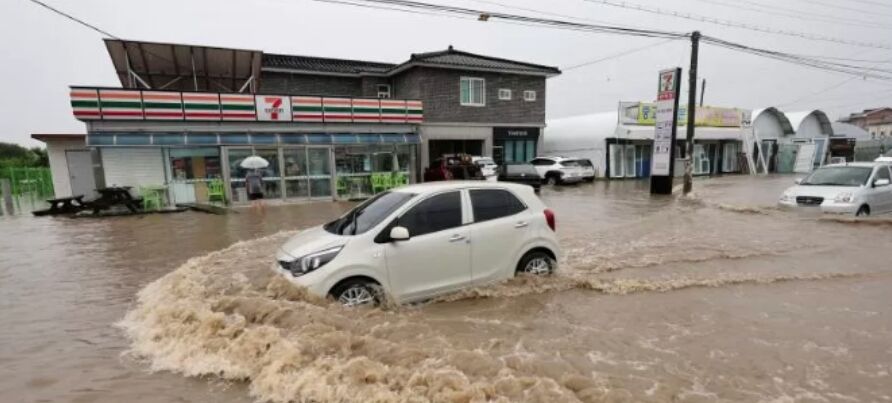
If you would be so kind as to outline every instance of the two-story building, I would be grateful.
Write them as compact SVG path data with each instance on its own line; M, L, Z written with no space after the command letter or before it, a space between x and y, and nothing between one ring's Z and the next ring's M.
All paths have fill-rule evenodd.
M407 61L398 64L264 53L260 51L108 39L104 41L122 86L118 88L72 86L71 103L75 117L85 122L87 130L84 147L69 150L72 156L89 150L91 158L77 158L85 163L68 166L72 194L90 194L95 187L118 185L135 186L167 186L170 203L218 200L221 187L227 202L245 203L243 158L258 154L271 163L263 172L266 197L286 200L362 198L399 183L418 181L429 161L441 155L459 152L493 156L500 161L527 161L537 154L545 121L545 79L560 73L557 68L479 55L453 49L412 55Z
M838 120L841 122L848 123L859 127L869 133L872 139L883 139L892 137L892 108L888 107L880 107L882 108L867 109L859 113L853 113L849 117Z

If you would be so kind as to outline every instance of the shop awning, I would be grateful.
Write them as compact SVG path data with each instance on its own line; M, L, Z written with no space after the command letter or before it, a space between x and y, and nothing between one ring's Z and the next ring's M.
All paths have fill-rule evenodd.
M705 127L695 127L695 131L694 140L731 140L742 141L743 137L743 129L739 128ZM653 140L655 130L654 126L638 125L622 125L616 130L617 138L625 138L639 140ZM684 140L686 135L686 126L679 126L677 129L677 140Z
M102 132L87 134L87 146L117 146L121 147L166 146L218 146L222 145L243 146L247 145L262 146L292 145L371 144L420 144L419 135L414 133L383 133L379 134L359 133L311 133L307 134L301 133L152 133L130 132Z

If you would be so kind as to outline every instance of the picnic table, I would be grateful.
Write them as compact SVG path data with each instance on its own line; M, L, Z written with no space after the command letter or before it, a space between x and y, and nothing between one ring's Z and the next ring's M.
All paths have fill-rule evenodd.
M117 205L123 205L129 210L134 213L141 210L141 199L133 197L130 191L132 187L128 186L113 186L95 190L100 194L100 197L89 203L89 207L92 208L94 214L98 214L102 210L106 210Z
M45 200L51 205L49 209L33 211L33 214L37 216L47 215L68 214L73 214L87 208L87 204L83 200L84 195L77 195L77 196L49 199Z

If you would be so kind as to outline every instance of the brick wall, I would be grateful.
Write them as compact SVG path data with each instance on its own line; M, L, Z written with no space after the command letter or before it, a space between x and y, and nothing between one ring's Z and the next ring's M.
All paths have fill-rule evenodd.
M363 96L362 80L358 78L300 74L267 72L263 73L259 92L264 93L290 95L315 95L357 97Z
M425 122L513 123L545 123L545 77L464 71L458 70L428 68L420 67L411 69L393 78L393 97L397 99L421 99L424 103ZM460 78L464 76L481 78L485 79L486 97L485 107L460 105ZM498 100L498 92L500 88L512 89L512 100ZM526 89L536 91L536 100L531 102L523 101L523 93Z

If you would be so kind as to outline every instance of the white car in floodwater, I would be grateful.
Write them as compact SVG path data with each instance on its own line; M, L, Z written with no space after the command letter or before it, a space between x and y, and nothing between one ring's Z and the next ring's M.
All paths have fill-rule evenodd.
M300 232L289 240L279 249L273 269L294 283L320 296L330 296L347 306L381 303L384 291L398 303L419 301L466 288L507 279L518 273L549 274L556 268L559 248L555 231L555 215L536 196L532 187L518 184L480 181L450 181L410 185L378 194L332 222Z
M819 208L821 212L847 214L853 214L860 216L892 212L892 169L889 164L870 162L856 162L852 163L827 165L817 169L805 178L796 181L797 185L786 190L779 200L780 207L797 208Z

